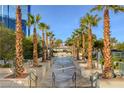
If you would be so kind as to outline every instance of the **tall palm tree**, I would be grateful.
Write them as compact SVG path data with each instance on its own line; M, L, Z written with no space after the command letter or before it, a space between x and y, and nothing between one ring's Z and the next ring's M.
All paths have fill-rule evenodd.
M51 59L51 58L52 52L51 54L52 50L52 46L51 48L52 44L52 40L53 34L52 32L49 32L49 48L50 50L49 55L49 59Z
M82 30L79 28L75 30L76 39L77 43L76 42L77 47L76 45L77 49L77 60L81 59L79 58L79 54L80 46L81 36Z
M97 26L98 23L100 19L97 15L93 16L95 15L90 15L88 12L84 18L84 24L88 29L87 28L88 34L88 68L92 68L92 48L93 44L92 46L93 39L92 34L92 28L93 26Z
M124 7L123 6L113 5L97 5L99 6L95 6L92 10L91 8L91 11L97 11L95 10L99 11L103 11L104 13L104 46L103 50L104 56L104 66L103 77L106 78L112 78L113 74L112 76L112 60L111 51L110 46L111 48L110 39L110 21L109 10L111 10L115 12L115 13L120 12L124 12Z
M45 32L44 32L46 28L46 24L44 23L40 23L39 26L39 28L42 32L42 47L43 51L42 56L43 54L42 59L42 61L45 62L46 60L45 47Z
M39 65L38 60L38 46L37 48L38 43L36 29L37 25L38 25L41 18L39 14L35 16L34 16L30 14L29 15L29 19L26 24L30 27L31 26L33 25L34 28L33 33L33 66L38 66Z
M53 58L53 53L54 41L54 36L55 36L52 32L51 38L50 42L51 40L51 55Z
M49 60L50 55L49 57L50 52L47 51L50 49L50 37L52 33L48 31L46 33L46 40L47 52L47 57Z
M80 25L82 32L82 59L84 62L85 52L85 40L86 42L85 37L86 34L85 33L87 29L87 27L83 24L85 24L85 20L86 19L82 18L80 20Z
M46 31L45 29L46 35L46 58L48 61L48 40L49 32L47 31L51 28L47 25L46 26Z
M16 9L16 62L15 73L16 77L22 76L24 71L23 62L24 61L23 58L23 47L22 42L23 38L22 25L22 21L21 17L22 19L21 9L19 5L18 5Z
M77 55L78 57L77 52L77 33L75 32L71 32L74 34L72 36L73 40L74 52L74 56L77 60Z

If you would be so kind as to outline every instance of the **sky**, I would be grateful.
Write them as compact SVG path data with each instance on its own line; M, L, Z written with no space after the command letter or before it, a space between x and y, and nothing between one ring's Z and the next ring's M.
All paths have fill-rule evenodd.
M70 37L74 29L78 28L80 24L80 18L82 18L86 13L90 12L90 9L95 6L89 5L38 5L40 6L36 5L35 6L31 6L31 13L34 15L40 14L42 18L41 21L49 25L50 27L50 31L53 31L54 34L56 39L62 39L64 41L69 37ZM119 42L123 42L124 40L124 13L118 13L116 14L111 11L110 12L110 20L111 26L110 24L111 37L115 37ZM98 40L99 38L103 38L103 13L102 11L100 12L94 12L90 14L94 14L92 15L98 14L102 19L97 27L92 27L92 29L93 33L97 36ZM37 32L41 35L41 33L42 32L38 31Z

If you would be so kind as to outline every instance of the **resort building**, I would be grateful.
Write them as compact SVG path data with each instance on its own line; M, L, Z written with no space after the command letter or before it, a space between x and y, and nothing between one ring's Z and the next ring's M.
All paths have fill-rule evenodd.
M15 16L16 12L16 6L14 5L0 5L0 23L2 23L7 27L11 29L15 30L16 26L16 14ZM26 25L26 20L28 20L28 15L26 14L30 13L31 8L32 7L28 5L27 7L26 5L24 6L25 5L21 6L22 16L22 29L25 35L26 36L30 36L30 27L29 29Z

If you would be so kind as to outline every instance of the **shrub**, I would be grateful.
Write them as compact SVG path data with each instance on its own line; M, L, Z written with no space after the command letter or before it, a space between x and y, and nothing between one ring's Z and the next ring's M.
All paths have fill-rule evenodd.
M6 64L1 67L5 68L10 68L11 66L11 64Z

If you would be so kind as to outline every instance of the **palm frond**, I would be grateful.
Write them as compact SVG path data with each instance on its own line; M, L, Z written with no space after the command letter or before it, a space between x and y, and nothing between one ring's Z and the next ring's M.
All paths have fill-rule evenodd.
M97 11L102 11L104 7L103 5L96 5L95 7L90 10L90 12Z
M36 15L36 20L37 24L41 19L41 16L39 15L40 14Z

